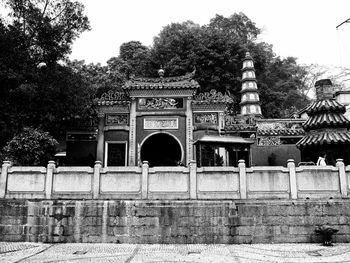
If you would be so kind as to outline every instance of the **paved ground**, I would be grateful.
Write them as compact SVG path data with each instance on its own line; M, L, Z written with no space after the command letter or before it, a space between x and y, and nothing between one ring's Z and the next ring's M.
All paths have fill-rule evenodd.
M283 244L261 245L145 245L123 244L51 244L29 243L16 243L0 242L0 263L29 262L72 262L76 263L81 262L120 262L125 263L148 262L194 262L198 263L219 262L237 262L241 263L264 262L350 262L350 244L336 244L332 247L325 247L318 244Z

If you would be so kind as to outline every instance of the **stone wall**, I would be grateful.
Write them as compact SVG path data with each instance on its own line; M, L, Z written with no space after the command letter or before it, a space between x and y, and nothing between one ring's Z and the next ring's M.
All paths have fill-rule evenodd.
M131 243L221 243L229 244L236 243L320 242L320 237L314 234L315 226L327 224L340 230L334 237L335 242L350 242L350 200L346 199L338 200L268 200L260 201L244 200L228 201L128 201L96 200L85 201L79 200L37 200L33 201L17 200L0 200L0 241L64 242L98 242Z

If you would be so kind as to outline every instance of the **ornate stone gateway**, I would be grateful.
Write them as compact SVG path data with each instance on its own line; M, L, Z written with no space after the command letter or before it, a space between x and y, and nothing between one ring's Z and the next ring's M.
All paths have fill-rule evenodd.
M107 92L97 102L99 113L98 141L96 157L106 166L135 166L140 165L142 161L148 161L151 166L174 166L180 163L187 164L194 159L193 152L193 115L191 103L199 85L193 78L194 72L178 77L163 77L163 71L159 70L160 78L132 78L123 85L123 91Z
M303 136L304 131L301 126L303 120L291 119L262 120L258 88L255 73L253 59L248 52L243 62L241 99L240 106L242 114L236 114L236 109L232 106L239 101L230 95L214 90L198 93L200 87L198 82L194 79L195 72L176 77L164 77L164 70L158 70L159 78L149 78L131 77L124 85L121 90L109 91L96 101L98 109L98 123L96 160L101 161L104 166L140 166L143 161L148 161L151 166L175 166L180 162L187 166L195 159L198 166L237 166L239 160L245 160L246 166L263 165L284 165L289 158L300 162L300 151L295 147L295 143ZM271 162L273 156L277 156L276 161Z

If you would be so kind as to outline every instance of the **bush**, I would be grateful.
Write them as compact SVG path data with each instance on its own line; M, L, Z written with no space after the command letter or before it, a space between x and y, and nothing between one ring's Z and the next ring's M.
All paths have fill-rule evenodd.
M24 128L22 132L14 136L7 144L3 149L2 159L12 161L14 165L31 166L46 166L49 160L53 160L54 155L56 151L56 146L58 143L49 133L42 130L38 128Z

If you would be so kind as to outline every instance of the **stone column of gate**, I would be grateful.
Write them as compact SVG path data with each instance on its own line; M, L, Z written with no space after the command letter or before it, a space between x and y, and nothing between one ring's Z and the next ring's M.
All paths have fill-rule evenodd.
M135 166L136 164L135 158L136 152L135 147L136 149L136 102L135 98L131 98L130 115L130 124L129 129L130 127L129 134L129 166Z
M194 156L193 155L193 123L192 104L191 106L192 101L192 97L188 97L187 99L186 110L186 164L190 165L189 164L192 159L193 161Z
M96 160L97 161L101 161L103 164L104 158L104 124L105 114L103 113L98 113L98 128L97 141Z

